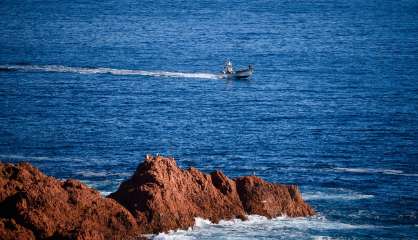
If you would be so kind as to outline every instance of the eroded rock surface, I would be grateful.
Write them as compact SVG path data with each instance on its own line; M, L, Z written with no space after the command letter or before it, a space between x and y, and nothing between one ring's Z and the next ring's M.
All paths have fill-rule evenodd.
M76 180L60 181L54 178L46 176L37 169L29 164L23 163L17 165L0 163L0 239L84 239L128 239L139 235L138 228L136 221L130 213L118 203L112 199L101 197L99 193Z
M222 219L240 218L244 219L246 214L256 214L266 216L270 218L283 215L294 216L310 216L314 214L314 210L302 200L301 195L297 187L292 185L289 186L269 183L255 176L243 177L232 180L219 171L209 174L205 174L194 168L183 170L179 168L173 158L147 156L143 163L139 165L133 176L122 184L117 191L109 196L123 205L133 214L141 228L141 232L154 233L180 228L187 228L194 225L194 218L199 217L216 222Z
M155 233L180 228L187 228L194 225L194 221L195 217L201 217L216 222L222 219L244 218L245 214L236 189L235 183L220 172L215 172L210 175L204 173L194 168L183 170L177 167L175 160L171 158L149 156L143 163L139 165L133 176L128 180L122 183L117 192L111 194L109 197L115 199L129 210L136 218L143 232L150 233Z
M179 168L173 158L148 156L139 166L132 177L121 184L118 190L107 198L101 197L99 193L76 180L61 181L45 175L29 164L23 163L17 165L0 163L0 239L77 239L81 240L122 239L139 239L141 234L161 232L180 228L184 229L193 226L196 216L216 222L222 219L242 218L249 214L258 214L269 218L284 215L293 217L314 215L314 210L304 202L297 187L293 185L283 185L270 183L254 176L240 177L234 180L217 171L207 175L194 168L184 170Z
M245 211L249 214L254 214L268 217L269 218L285 215L292 217L296 217L311 216L315 214L314 210L307 204L303 200L300 191L296 185L285 185L269 183L258 177L254 176L247 176L235 179L237 189Z

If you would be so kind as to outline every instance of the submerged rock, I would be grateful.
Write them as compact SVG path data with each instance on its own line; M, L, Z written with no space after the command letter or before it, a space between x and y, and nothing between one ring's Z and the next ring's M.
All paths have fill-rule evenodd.
M269 218L284 215L293 216L310 216L314 214L314 210L302 200L301 195L297 187L292 185L289 186L269 183L255 176L238 178L233 181L218 171L210 174L205 174L194 168L183 170L179 168L173 158L147 156L143 163L139 165L133 176L122 184L116 192L108 195L124 206L133 214L141 228L141 232L154 233L181 228L187 228L193 226L196 217L204 218L216 222L222 219L240 218L244 219L246 214L256 214L269 217Z
M136 221L128 211L114 200L101 197L99 193L76 180L61 181L45 175L29 164L23 163L17 165L0 163L0 239L85 239L128 239L139 234Z

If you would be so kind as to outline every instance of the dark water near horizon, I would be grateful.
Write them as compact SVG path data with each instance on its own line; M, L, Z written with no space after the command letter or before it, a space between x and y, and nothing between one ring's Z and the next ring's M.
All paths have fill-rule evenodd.
M147 153L175 156L181 167L194 166L206 172L219 169L232 177L255 173L270 181L299 184L305 199L320 213L317 217L292 219L284 217L268 220L253 215L248 222L232 221L214 225L200 219L193 230L160 235L155 238L231 239L417 239L418 229L418 1L219 1L102 1L2 1L0 5L0 158L4 162L29 161L47 174L60 178L77 178L106 194L115 190L123 179L128 178ZM216 75L227 57L238 66L254 65L256 72L252 79L244 81L220 80Z

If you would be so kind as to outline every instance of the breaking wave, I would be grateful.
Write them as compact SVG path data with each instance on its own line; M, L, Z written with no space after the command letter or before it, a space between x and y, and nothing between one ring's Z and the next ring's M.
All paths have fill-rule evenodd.
M358 200L374 198L374 195L364 194L359 193L355 192L351 192L347 190L347 192L334 193L316 192L312 192L302 193L304 201L305 200L340 200L345 201Z
M155 240L176 239L220 239L218 238L227 239L291 239L312 238L327 239L326 232L330 230L345 230L376 228L376 226L370 225L356 225L343 223L329 220L322 216L318 216L305 218L289 218L285 216L275 218L270 220L265 217L254 215L249 215L247 222L237 219L226 221L221 221L217 224L212 223L208 220L196 218L195 226L186 230L181 230L171 231L167 233L159 233L158 235L148 236ZM321 231L325 234L316 235Z
M51 158L47 157L41 157L29 156L17 155L13 154L7 155L0 154L0 160L23 160L30 161L28 160L35 161L42 161L51 160Z
M343 168L340 167L332 169L338 172L360 173L372 174L376 174L376 173L380 174L393 175L405 176L414 177L418 177L418 174L412 173L405 173L401 170L386 169L382 169L376 168L378 169L366 168Z
M106 74L128 76L130 75L135 76L165 77L182 78L189 78L212 79L218 79L222 78L222 74L202 73L191 73L181 72L159 71L148 71L128 69L119 69L99 67L97 68L77 67L73 67L58 65L0 65L0 71L11 71L34 72L51 72L66 73L89 74Z

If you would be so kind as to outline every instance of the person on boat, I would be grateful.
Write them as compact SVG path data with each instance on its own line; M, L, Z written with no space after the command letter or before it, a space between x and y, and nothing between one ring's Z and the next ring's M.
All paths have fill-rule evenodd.
M233 67L231 61L229 61L229 60L225 62L224 73L227 74L232 74L233 72Z

